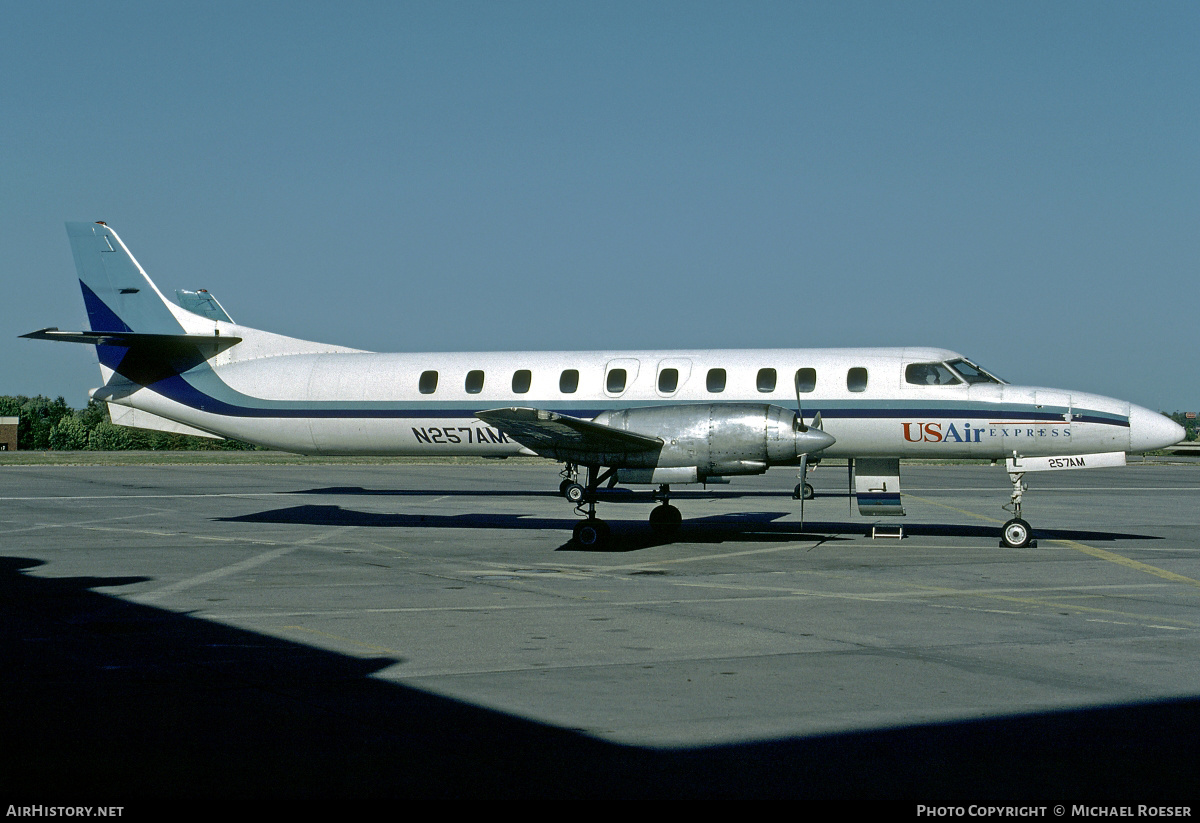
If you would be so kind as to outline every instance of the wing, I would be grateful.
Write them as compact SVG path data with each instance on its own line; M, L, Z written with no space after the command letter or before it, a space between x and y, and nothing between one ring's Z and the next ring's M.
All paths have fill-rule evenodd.
M653 465L664 444L660 438L635 433L541 409L514 407L477 412L476 417L504 432L510 438L541 456L562 461L605 466Z

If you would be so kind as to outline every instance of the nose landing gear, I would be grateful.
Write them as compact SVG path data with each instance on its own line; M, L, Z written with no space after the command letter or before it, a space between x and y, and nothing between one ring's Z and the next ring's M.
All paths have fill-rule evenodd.
M1023 479L1025 472L1010 472L1009 476L1013 486L1010 503L1003 508L1012 511L1015 516L1004 524L1001 533L1000 546L1012 548L1036 547L1037 543L1032 538L1032 531L1029 523L1021 518L1021 508L1023 493L1029 488Z

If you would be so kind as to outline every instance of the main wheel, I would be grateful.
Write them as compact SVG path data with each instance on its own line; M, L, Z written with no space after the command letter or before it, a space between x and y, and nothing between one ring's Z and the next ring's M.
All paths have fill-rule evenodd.
M655 531L672 532L680 527L682 520L681 514L677 508L665 503L658 506L652 510L649 519L650 525Z
M565 485L563 489L563 493L567 500L573 503L580 503L584 499L586 492L585 488L581 485L577 483L569 482L564 481Z
M589 549L600 549L607 543L609 536L609 528L604 521L594 518L589 518L576 524L573 531L573 541L582 548Z
M1031 526L1021 518L1015 518L1004 524L1002 531L1002 541L1005 546L1015 548L1024 548L1031 542Z

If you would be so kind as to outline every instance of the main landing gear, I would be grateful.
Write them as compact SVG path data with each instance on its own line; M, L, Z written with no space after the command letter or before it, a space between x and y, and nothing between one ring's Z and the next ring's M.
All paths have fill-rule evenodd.
M585 484L578 483L578 470L573 464L563 470L563 479L560 485L560 493L569 501L576 504L576 511L586 518L574 526L572 539L577 546L587 549L602 549L610 538L610 529L604 521L596 517L596 491L606 482L615 486L616 470L611 468L601 471L599 467L587 466ZM661 484L653 494L653 499L659 503L651 512L649 519L652 530L659 535L671 534L680 528L682 517L678 509L669 503L670 488L668 484Z
M671 534L678 530L682 522L682 517L680 511L669 503L670 488L668 484L661 484L658 490L653 493L653 498L660 503L651 512L649 519L650 524L655 533L661 535Z
M1009 476L1013 486L1010 504L1003 508L1012 511L1015 516L1004 524L1001 533L1000 546L1014 548L1036 547L1037 543L1033 539L1030 524L1021 517L1021 507L1023 494L1029 486L1023 481L1024 472L1010 472Z

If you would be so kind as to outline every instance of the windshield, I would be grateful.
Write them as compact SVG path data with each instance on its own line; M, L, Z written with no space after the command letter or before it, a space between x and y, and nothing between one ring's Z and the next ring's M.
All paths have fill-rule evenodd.
M980 368L970 361L964 358L960 358L946 363L969 384L986 383L1002 384L1006 382L992 375Z

